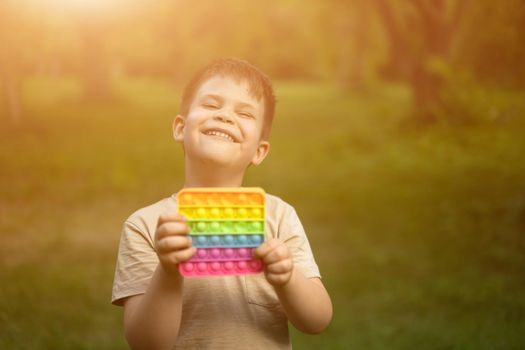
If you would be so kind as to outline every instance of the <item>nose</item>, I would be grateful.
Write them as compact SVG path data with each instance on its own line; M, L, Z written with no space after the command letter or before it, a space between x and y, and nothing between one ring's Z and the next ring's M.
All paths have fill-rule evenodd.
M220 112L220 113L214 116L213 119L227 124L234 124L233 118L227 113L225 112Z

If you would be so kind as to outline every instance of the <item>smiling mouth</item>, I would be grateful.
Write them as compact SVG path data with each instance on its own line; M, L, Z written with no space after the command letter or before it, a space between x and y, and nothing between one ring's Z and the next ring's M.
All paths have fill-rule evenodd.
M212 136L216 136L224 139L230 142L236 142L234 138L230 135L224 132L216 130L210 130L203 132L206 135Z

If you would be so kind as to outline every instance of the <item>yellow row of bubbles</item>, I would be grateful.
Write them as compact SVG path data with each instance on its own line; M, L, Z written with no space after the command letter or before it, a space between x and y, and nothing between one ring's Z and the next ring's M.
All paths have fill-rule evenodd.
M264 215L263 208L250 208L242 207L238 208L226 207L227 208L216 207L206 208L202 207L196 208L180 207L180 213L188 218L197 218L204 219L211 218L219 218L230 219L234 218L241 219L263 219Z

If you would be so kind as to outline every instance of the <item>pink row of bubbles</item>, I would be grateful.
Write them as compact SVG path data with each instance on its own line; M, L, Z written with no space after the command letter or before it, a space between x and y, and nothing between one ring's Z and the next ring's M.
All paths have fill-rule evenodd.
M180 270L182 274L186 276L205 275L233 275L262 272L263 266L261 260L242 260L244 261L208 262L187 262L180 265L181 269Z

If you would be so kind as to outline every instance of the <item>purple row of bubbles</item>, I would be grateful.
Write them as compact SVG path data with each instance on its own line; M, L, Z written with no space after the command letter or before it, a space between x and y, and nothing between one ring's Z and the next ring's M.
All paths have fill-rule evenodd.
M198 248L196 254L189 261L214 261L237 260L244 260L252 258L252 252L254 248L244 247L240 248Z

